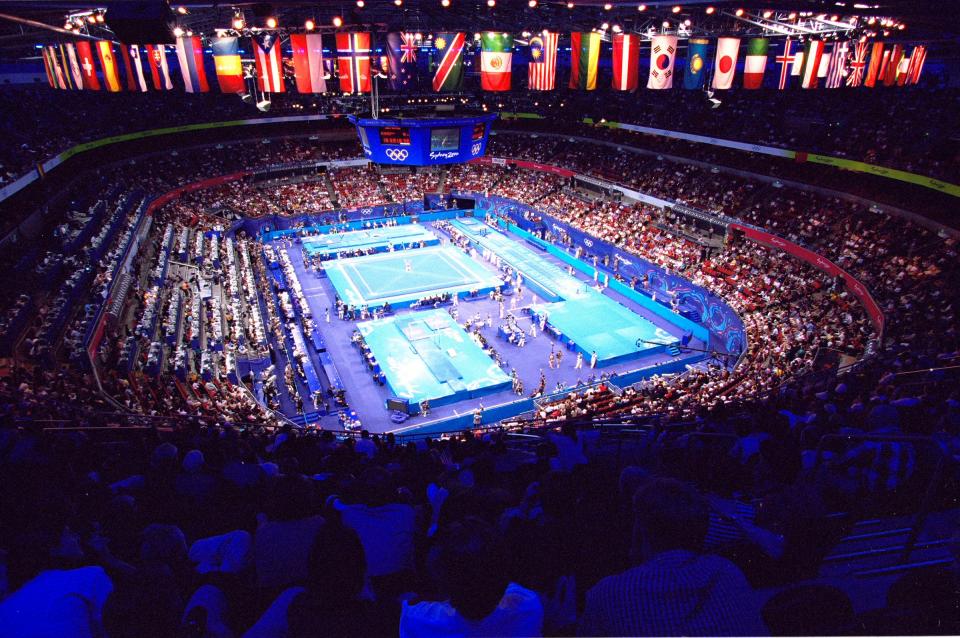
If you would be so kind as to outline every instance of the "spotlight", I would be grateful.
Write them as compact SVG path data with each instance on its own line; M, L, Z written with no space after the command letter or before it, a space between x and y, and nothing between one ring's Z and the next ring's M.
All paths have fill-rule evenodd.
M647 10L647 5L643 4L640 4L639 6L638 4L638 11L642 12Z
M450 5L450 0L441 0L441 6L445 8L448 8Z
M575 5L574 4L573 2L567 2L566 7L569 9L573 9Z
M798 15L794 12L792 12L788 14L788 19L791 20L795 20L797 16Z
M536 8L538 3L537 0L528 0L528 4L529 8Z
M662 24L662 28L665 29L669 28L670 24L669 21L664 20Z
M615 24L614 26L613 24L612 31L615 33L621 33L622 29L620 26L620 25Z
M496 5L496 0L487 0L487 6L490 8L494 8Z
M276 17L271 16L266 19L265 24L267 28L272 29L276 29L278 22Z
M904 30L905 28L905 24L902 23L897 26L898 30Z
M735 15L738 17L740 17L744 15L744 9L740 8L739 8L735 11Z
M715 12L715 8L712 6L708 6L705 11L707 15L711 15Z
M365 5L365 1L363 0L357 0L356 4L358 8L363 8Z
M403 0L394 0L394 4L398 7L402 6L403 2Z
M69 30L68 31L73 29L73 24L69 21L65 23L64 28L65 30Z
M676 14L680 12L681 10L681 6L679 5L675 5L672 9L672 13Z
M307 31L313 31L315 28L315 23L312 19L307 19L305 22L304 26Z
M180 6L177 8L177 12L182 15L184 15L188 13L187 8L184 6Z
M839 20L839 16L835 15L831 15L830 20L834 22L836 22Z
M688 27L692 24L690 19L685 19L683 24Z
M603 6L604 10L609 11L612 9L612 4L610 3L605 3Z
M342 18L339 16L335 16L332 20L333 27L334 26L338 28L342 26L343 22Z
M87 15L87 20L90 24L94 24L96 21L96 17L95 19L94 15L89 15L88 17Z
M763 18L766 19L770 19L774 13L770 10L765 10L763 13Z
M97 15L96 13L95 19L97 23L103 23L104 21L104 17L102 13L98 13Z
M176 37L182 37L184 34L184 30L180 27L178 26L173 29L173 35Z

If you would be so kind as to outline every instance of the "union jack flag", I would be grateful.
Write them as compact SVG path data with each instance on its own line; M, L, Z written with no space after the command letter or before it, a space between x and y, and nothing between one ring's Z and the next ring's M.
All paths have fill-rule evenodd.
M849 63L849 73L846 80L847 87L859 87L863 81L867 64L866 63L868 47L868 42L862 41L855 44L852 57Z
M401 40L402 40L400 48L402 53L401 60L401 64L411 63L415 63L417 58L416 53L417 49L415 33L401 33Z

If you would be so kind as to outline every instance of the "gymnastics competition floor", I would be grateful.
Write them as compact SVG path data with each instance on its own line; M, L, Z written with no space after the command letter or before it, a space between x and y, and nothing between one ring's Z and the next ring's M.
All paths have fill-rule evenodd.
M419 299L447 292L462 295L473 290L483 294L503 285L501 279L453 246L434 246L424 248L335 260L325 263L326 273L341 299L346 303L358 307L366 305L372 309L387 303L394 307L407 307Z
M427 246L438 245L439 239L421 224L402 224L395 226L389 226L370 229L305 237L302 242L304 253L309 257L321 256L325 258L343 252L352 252L358 250L372 250L379 252L411 246L423 245Z
M427 398L434 407L497 392L511 385L511 380L451 316L443 308L409 314L391 316L378 320L358 323L357 328L374 354L393 394L415 405Z

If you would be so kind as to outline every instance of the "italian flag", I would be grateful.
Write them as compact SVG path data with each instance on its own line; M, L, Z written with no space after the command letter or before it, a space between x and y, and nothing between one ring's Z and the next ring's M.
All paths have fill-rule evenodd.
M596 90L597 73L600 47L600 34L592 32L572 32L571 37L571 73L569 83L569 89Z
M765 38L751 38L748 43L744 66L744 81L743 85L745 89L757 89L761 88L767 60L769 41Z
M511 72L513 39L511 35L504 33L487 32L482 35L481 46L481 88L486 91L509 91L511 87Z

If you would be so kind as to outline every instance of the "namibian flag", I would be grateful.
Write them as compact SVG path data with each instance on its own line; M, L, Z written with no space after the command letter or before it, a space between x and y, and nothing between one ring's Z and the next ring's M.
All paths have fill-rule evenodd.
M596 90L600 43L600 37L599 33L573 32L571 36L571 73L568 87L572 89Z
M221 37L212 41L211 45L217 78L222 93L243 93L245 88L241 59L239 53L238 37Z
M463 51L465 43L465 33L461 32L453 33L437 33L434 38L434 47L439 58L437 63L432 82L433 90L437 92L448 91L458 91L462 88L464 72L463 61Z
M202 44L199 36L187 36L177 38L176 49L186 93L209 92L209 87L204 69Z

